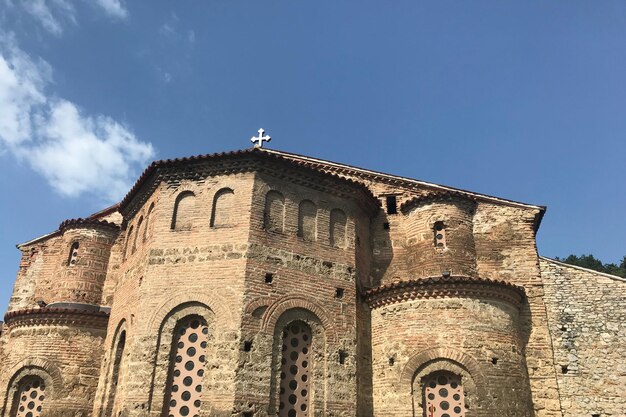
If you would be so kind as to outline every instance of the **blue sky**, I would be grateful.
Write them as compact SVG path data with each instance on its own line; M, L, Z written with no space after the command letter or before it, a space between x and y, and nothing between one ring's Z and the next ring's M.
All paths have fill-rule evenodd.
M54 230L63 219L85 216L120 199L150 160L246 148L260 126L273 137L271 147L549 207L538 237L539 252L550 257L591 252L606 262L619 262L626 253L626 167L626 3L619 1L506 2L328 1L166 1L134 2L119 0L0 0L0 226L0 311L5 311L18 267L19 252L14 245Z

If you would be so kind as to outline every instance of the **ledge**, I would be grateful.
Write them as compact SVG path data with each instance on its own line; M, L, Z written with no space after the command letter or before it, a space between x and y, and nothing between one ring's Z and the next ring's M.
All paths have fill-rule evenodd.
M97 311L75 308L43 307L45 308L24 309L7 312L4 318L5 323L9 328L24 327L38 325L63 325L94 328L101 329L105 329L108 323L109 315L108 311Z
M109 228L117 231L121 228L114 223L103 220L99 220L90 218L77 218L75 219L69 219L62 222L59 227L59 230L63 232L68 229L75 228Z
M368 304L372 309L392 304L419 299L448 298L467 298L488 299L504 301L518 308L525 297L525 292L523 288L503 281L464 276L452 276L448 277L430 277L399 282L385 285L366 291L365 296Z

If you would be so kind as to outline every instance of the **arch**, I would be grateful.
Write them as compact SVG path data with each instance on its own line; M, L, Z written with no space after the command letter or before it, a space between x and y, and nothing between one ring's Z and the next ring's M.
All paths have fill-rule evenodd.
M331 246L342 248L346 248L346 241L347 217L344 211L336 208L331 211L330 216L330 229L329 233Z
M284 232L285 202L284 195L275 190L270 190L266 195L265 201L264 216L263 225L264 223L264 229L268 231L279 232Z
M136 232L134 236L132 244L131 253L135 253L135 252L137 248L137 244L138 236L139 236L144 219L142 215L138 221L136 228Z
M158 329L155 333L154 349L150 354L152 358L152 372L149 387L148 412L162 412L166 406L166 388L171 375L172 355L174 347L178 345L175 332L181 322L190 317L201 319L206 323L209 348L216 349L213 345L215 337L224 333L224 329L217 330L215 326L219 323L213 310L204 303L194 302L184 302L168 312L158 324ZM170 369L167 373L159 372L160 369ZM204 370L210 372L216 372L220 370L212 367L215 371ZM204 378L205 383L208 378Z
M268 307L262 317L261 326L261 331L268 331L275 328L277 322L288 310L297 309L302 309L310 312L319 320L323 328L329 343L333 343L337 342L338 338L336 329L329 315L324 308L317 304L302 297L296 296L286 296L276 301Z
M14 405L14 399L22 381L26 378L32 376L38 377L42 379L46 385L47 396L53 400L63 395L63 380L60 371L56 365L49 361L41 358L29 358L21 361L12 368L8 374L12 375L9 380L4 401L4 410L12 410Z
M216 325L221 327L224 330L231 330L236 324L233 318L231 311L228 307L230 304L222 297L214 293L200 293L190 294L186 291L180 291L173 295L159 306L148 322L147 326L148 334L156 335L159 331L161 325L172 312L184 305L189 304L196 304L203 305L215 315L216 321Z
M40 376L34 375L27 375L21 379L18 383L10 413L10 417L40 417L45 408L46 403L50 403L50 400L46 401L46 384Z
M311 200L302 200L299 205L298 216L298 236L307 241L315 241L317 234L317 206Z
M213 200L211 217L210 222L210 227L225 227L233 225L233 221L232 217L235 212L235 196L234 191L230 188L226 187L217 191Z
M142 240L145 241L148 239L149 235L149 229L151 217L155 205L153 201L150 205L145 218Z
M124 258L126 258L129 254L129 248L133 239L134 226L132 224L128 229L128 233L127 233L124 251Z
M179 193L175 201L172 217L171 228L173 230L191 230L193 226L193 222L195 215L195 201L196 197L193 191L186 190Z
M403 389L412 387L413 382L427 366L432 365L426 370L430 373L439 370L447 370L453 372L460 372L464 369L469 375L475 384L480 397L484 398L484 392L486 385L486 379L478 362L471 356L458 350L447 347L433 347L413 355L408 361L401 372L400 381L400 385Z
M104 415L110 417L114 416L117 403L117 395L118 387L122 378L120 376L123 366L126 341L126 329L122 328L116 338L116 342L114 345L115 349L113 353L113 359L110 377L106 388L108 391L105 407Z

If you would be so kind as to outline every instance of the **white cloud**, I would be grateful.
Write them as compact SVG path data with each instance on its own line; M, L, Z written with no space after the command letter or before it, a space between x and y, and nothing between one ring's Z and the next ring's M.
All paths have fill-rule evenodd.
M108 15L115 18L124 19L128 18L128 11L120 0L96 0L96 4L100 6Z
M75 104L66 100L48 97L45 92L45 87L51 80L50 66L43 60L37 62L17 47L12 36L0 34L0 134L0 145L19 159L26 162L46 179L51 186L62 195L75 196L85 193L92 193L110 201L120 199L129 188L136 174L155 154L151 143L140 141L130 129L109 117L100 115L92 116L85 115Z
M48 31L56 36L60 36L63 32L63 28L59 19L53 13L44 0L31 0L23 2L24 9L33 17ZM67 11L69 6L71 8L66 2L60 1L60 5L65 7L60 8Z

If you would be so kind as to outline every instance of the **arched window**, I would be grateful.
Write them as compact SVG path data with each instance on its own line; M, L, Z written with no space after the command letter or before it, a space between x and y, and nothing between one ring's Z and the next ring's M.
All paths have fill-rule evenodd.
M123 363L126 338L126 331L124 330L120 333L114 356L113 368L111 376L111 382L105 415L108 417L112 417L115 415L117 390L120 380L120 373Z
M193 192L189 191L184 191L179 194L176 200L172 220L171 228L174 230L191 230L193 223L193 219L195 216L195 196Z
M347 219L346 215L342 210L338 209L333 209L330 214L330 244L335 247L344 248L346 245L346 233Z
M303 200L299 205L298 228L298 236L307 241L314 241L316 238L316 227L317 209L316 205L312 202L308 200Z
M39 376L27 376L19 383L11 414L11 417L40 417L45 406L46 388L44 381Z
M191 316L180 320L175 327L175 332L170 359L170 366L166 389L166 394L164 406L164 416L194 416L200 414L202 401L201 397L204 372L204 365L206 361L206 352L208 340L208 327L206 322L203 318L196 316Z
M264 230L270 231L283 232L284 228L284 217L285 205L284 196L279 192L272 190L267 193L266 197L264 215Z
M282 336L282 353L280 378L279 417L307 417L309 413L309 403L311 384L311 361L313 357L311 353L312 332L310 327L302 321L294 321L284 328Z
M457 375L447 372L436 372L423 379L423 397L424 411L426 416L439 417L461 417L465 416L464 395L463 388L461 384L461 378Z
M146 216L144 225L143 234L143 238L142 236L143 242L147 240L149 236L148 237L151 215L154 208L154 203L152 203L149 208Z
M216 193L213 202L210 226L213 227L223 227L232 225L232 216L236 209L235 204L234 191L229 188L223 188Z
M131 225L128 230L127 239L125 245L124 255L126 258L129 254L129 249L132 245L131 241L132 242L134 238L134 227Z
M68 259L67 266L72 266L76 264L78 260L78 254L79 242L76 241L71 244Z
M442 250L446 248L446 233L445 226L443 221L437 221L434 225L434 241L436 249Z
M135 233L133 240L131 251L131 253L135 253L135 252L137 248L137 243L138 237L140 233L143 221L144 221L143 216L141 216L138 221L137 226L137 233Z

